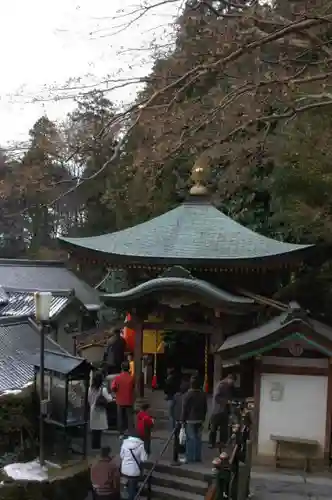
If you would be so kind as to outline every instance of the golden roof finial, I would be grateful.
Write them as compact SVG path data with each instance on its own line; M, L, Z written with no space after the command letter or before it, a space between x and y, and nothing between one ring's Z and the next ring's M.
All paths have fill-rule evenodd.
M190 190L190 195L200 196L205 196L208 192L206 185L208 174L209 167L209 163L207 159L199 158L195 163L192 170L191 174L191 178L194 183Z

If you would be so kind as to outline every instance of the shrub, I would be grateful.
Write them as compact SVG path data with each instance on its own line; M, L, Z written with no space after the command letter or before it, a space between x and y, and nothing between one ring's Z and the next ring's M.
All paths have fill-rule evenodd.
M37 439L38 405L36 401L34 392L31 386L17 393L11 393L0 395L0 456L9 453L27 450L35 447Z

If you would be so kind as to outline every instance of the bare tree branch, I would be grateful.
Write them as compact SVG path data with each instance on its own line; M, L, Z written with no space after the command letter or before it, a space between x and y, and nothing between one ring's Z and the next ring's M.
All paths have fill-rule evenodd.
M214 73L218 75L223 74L229 65L239 62L243 56L250 54L272 43L286 43L295 48L306 49L319 46L328 58L323 61L327 68L331 61L331 51L327 43L323 42L310 30L326 25L332 21L332 14L318 17L305 17L291 21L276 16L271 22L255 18L256 9L248 10L256 25L243 32L250 37L250 41L240 44L235 48L224 46L221 56L196 65L177 77L166 75L164 79L166 83L163 87L156 90L139 102L134 103L110 119L95 135L95 139L101 139L112 127L121 126L129 119L131 124L123 133L110 158L92 175L82 178L75 177L67 181L75 184L52 200L47 206L52 206L73 192L86 182L94 180L111 165L117 162L127 137L140 122L143 112L159 106L166 114L181 99L188 87L196 84L206 76ZM332 71L321 72L303 77L309 66L304 64L295 74L285 77L264 78L257 82L246 82L227 93L216 106L209 110L196 126L184 128L176 145L166 157L165 161L175 154L201 130L209 125L215 117L244 96L251 93L257 93L265 88L274 87L300 87L309 83L327 80L332 76ZM285 119L289 119L308 110L330 106L332 102L331 92L319 92L293 97L293 102L284 102L279 113L261 114L261 109L259 115L244 121L228 132L216 142L207 144L207 154L211 150L232 139L244 130L252 128L259 123L265 124L265 140L272 123ZM179 0L165 0L149 5L145 5L125 27L131 26L152 9L168 3L174 3ZM105 80L105 84L114 83L112 89L138 83L151 83L152 79L148 77L123 81ZM67 156L64 163L69 163L82 149L82 144ZM228 8L245 9L233 1L225 0L224 5ZM266 32L257 25L259 22L269 30L273 28L273 32ZM209 2L205 1L199 3L210 8ZM74 86L66 90L75 91L80 88ZM163 104L159 105L158 98L163 98ZM164 102L169 96L168 103Z

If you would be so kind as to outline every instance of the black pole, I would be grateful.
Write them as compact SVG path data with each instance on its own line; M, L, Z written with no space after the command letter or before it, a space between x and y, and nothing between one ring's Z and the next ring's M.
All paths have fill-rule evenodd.
M88 397L89 385L90 381L89 379L89 375L88 375L84 382L85 393L84 400L84 425L83 430L84 428L83 445L83 454L85 458L87 455L87 442L89 413L88 402Z
M40 420L39 441L40 450L39 457L40 465L44 466L45 461L44 450L44 401L45 397L44 390L44 380L45 370L44 366L45 354L45 327L42 322L40 333Z

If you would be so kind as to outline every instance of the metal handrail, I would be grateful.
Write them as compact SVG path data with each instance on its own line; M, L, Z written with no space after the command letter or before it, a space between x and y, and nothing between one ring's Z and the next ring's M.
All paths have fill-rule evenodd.
M162 450L149 471L145 477L138 490L134 499L135 500L139 500L141 494L151 477L155 469L168 447L173 437L176 430L176 426L170 435L167 440Z

